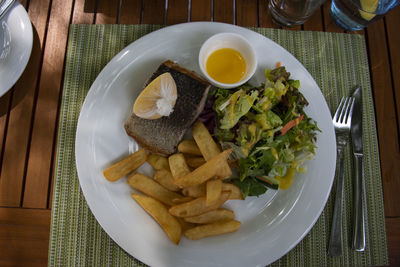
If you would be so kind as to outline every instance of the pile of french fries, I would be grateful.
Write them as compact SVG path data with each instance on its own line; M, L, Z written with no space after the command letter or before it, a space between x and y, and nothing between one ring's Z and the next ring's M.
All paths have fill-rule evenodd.
M229 199L243 199L240 189L233 184L223 181L233 175L228 160L231 150L222 151L203 124L198 120L192 127L192 133L194 140L183 140L178 147L178 153L166 157L156 154L148 154L144 147L123 160L112 165L103 172L106 179L113 182L129 174L127 182L131 187L144 194L131 194L132 198L151 216L155 219L174 243L179 244L183 232L188 239L195 240L210 236L218 235L237 231L240 226L240 222L234 219L234 212L220 207ZM146 161L154 168L154 174L152 178L134 171Z

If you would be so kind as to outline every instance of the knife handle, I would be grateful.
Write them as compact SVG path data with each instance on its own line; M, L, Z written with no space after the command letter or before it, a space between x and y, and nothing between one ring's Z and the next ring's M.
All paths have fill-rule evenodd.
M365 212L364 208L365 190L364 176L363 167L363 156L359 154L354 154L353 161L354 159L354 166L355 170L354 177L354 197L353 201L354 207L353 238L353 242L352 245L354 250L359 251L365 251Z

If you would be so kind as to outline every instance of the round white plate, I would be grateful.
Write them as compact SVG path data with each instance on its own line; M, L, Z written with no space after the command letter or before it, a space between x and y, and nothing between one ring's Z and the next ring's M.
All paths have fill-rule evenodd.
M16 0L12 7L8 11L0 20L0 93L0 97L4 95L16 82L24 71L30 57L33 39L31 22L25 8Z
M132 256L152 266L264 266L280 258L296 245L310 230L322 211L328 198L333 180L336 159L335 138L328 107L318 86L308 72L297 59L279 45L259 34L243 28L226 24L206 22L182 24L164 28L149 34L129 45L110 61L94 82L85 100L80 114L76 136L76 162L80 184L88 204L99 223L114 241ZM301 81L302 92L311 104L306 108L306 113L316 120L322 132L318 136L316 158L307 163L308 171L305 175L297 175L293 185L287 190L279 190L276 194L271 189L262 197L249 197L244 201L237 200L228 202L227 206L234 209L236 217L242 224L239 230L235 233L193 241L183 238L178 246L174 245L158 225L130 196L133 191L127 184L125 178L112 184L102 176L102 170L113 162L129 154L129 143L134 144L133 151L139 147L126 135L123 124L130 115L134 101L146 79L156 70L159 64L168 59L174 60L182 66L200 73L197 58L201 44L212 35L220 32L234 32L242 35L254 45L258 58L259 66L255 76L250 82L257 84L264 80L263 68L273 68L278 60L291 72L293 78ZM148 166L142 166L140 172L149 173Z

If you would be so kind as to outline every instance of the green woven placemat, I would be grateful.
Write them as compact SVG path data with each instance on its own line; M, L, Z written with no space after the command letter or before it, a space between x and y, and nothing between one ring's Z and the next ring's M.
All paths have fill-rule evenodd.
M352 208L352 183L350 175L351 158L350 151L346 150L346 158L343 225L344 235L344 255L339 258L331 258L326 254L333 210L333 193L320 217L310 232L294 249L277 261L271 266L368 266L388 264L384 211L379 160L379 154L366 48L364 37L359 35L316 32L304 32L257 28L251 29L263 34L281 45L294 55L309 71L320 87L332 112L337 106L341 97L350 94L350 90L358 83L363 89L363 119L365 166L365 176L367 197L366 226L366 252L353 252L349 247L351 234ZM58 139L57 156L56 162L49 250L49 266L138 266L145 265L121 249L102 229L88 207L79 185L75 164L74 149L76 126L83 101L91 85L103 67L123 48L138 38L161 27L153 25L71 25L69 35Z

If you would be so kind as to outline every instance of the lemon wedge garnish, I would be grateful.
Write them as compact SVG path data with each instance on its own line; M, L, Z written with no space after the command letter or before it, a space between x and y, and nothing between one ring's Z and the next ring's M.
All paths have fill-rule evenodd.
M379 0L360 0L360 2L362 10L361 9L359 10L360 14L365 20L369 21L375 17L376 15L372 13L375 12L378 6L379 2Z
M161 75L156 78L149 84L145 87L137 98L134 104L133 109L133 113L137 116L141 118L148 119L158 119L164 116L169 116L173 111L176 102L177 96L177 91L176 84L171 74L167 72Z

